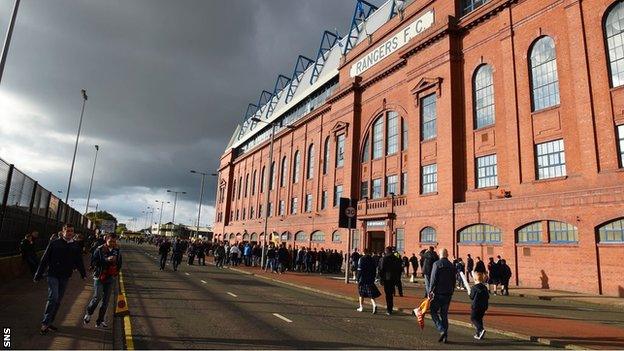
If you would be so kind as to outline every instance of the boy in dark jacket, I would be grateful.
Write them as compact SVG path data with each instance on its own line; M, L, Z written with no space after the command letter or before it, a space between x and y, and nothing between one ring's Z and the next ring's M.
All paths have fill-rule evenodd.
M474 279L476 283L470 290L470 299L472 300L471 309L471 321L476 330L474 337L475 339L482 340L485 334L485 330L483 324L483 318L488 308L489 296L489 288L485 285L486 279L486 275L481 272L474 272Z

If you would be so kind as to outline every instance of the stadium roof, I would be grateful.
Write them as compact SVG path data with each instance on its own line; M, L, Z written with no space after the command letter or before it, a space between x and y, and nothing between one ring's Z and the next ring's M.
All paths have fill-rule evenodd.
M348 35L341 37L336 33L325 31L322 36L319 50L315 59L310 58L300 55L297 59L291 76L279 75L272 91L263 90L257 103L250 103L241 124L237 126L227 148L236 148L267 127L251 121L253 117L269 123L276 120L323 85L339 75L338 69L341 57L347 53L392 18L412 0L388 0L378 8L365 0L356 0L354 13Z

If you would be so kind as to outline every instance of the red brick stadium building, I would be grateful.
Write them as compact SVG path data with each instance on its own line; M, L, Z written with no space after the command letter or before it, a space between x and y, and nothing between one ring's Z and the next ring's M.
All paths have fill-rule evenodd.
M280 75L272 91L263 91L259 103L251 105L221 159L214 231L217 238L233 241L263 240L264 210L268 210L268 231L272 240L297 245L347 250L348 231L338 228L337 197L358 198L357 229L351 239L351 247L379 249L392 244L409 255L431 245L449 248L454 256L503 256L511 267L517 285L624 296L624 64L624 0L441 0L389 1L378 8L363 0L357 1L350 33L343 38L326 31L316 59L299 57L292 77ZM269 155L271 126L275 126L273 156Z

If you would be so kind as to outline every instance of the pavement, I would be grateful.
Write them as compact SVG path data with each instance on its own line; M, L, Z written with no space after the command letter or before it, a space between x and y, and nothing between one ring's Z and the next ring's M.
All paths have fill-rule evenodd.
M453 327L447 344L438 344L438 334L429 321L421 332L414 317L399 313L387 317L381 307L375 316L368 305L365 312L357 312L355 303L342 298L316 292L228 269L219 269L212 265L202 266L182 264L178 272L173 272L170 263L164 272L158 269L158 255L154 247L127 244L124 248L124 279L130 314L133 344L138 349L376 349L545 349L545 345L494 333L488 333L485 340L473 340L473 328ZM354 286L350 286L352 296ZM320 277L325 281L332 280Z
M40 323L47 298L47 285L44 279L36 283L32 282L32 277L28 274L0 284L0 328L11 328L11 349L56 349L60 350L71 349L113 350L113 329L96 329L93 322L88 326L83 326L82 319L86 307L93 293L92 280L89 275L84 281L80 279L79 273L75 272L71 277L54 324L60 329L43 336L39 334ZM115 308L109 306L107 320L111 326L113 319L111 315ZM88 263L85 259L85 266L88 267Z

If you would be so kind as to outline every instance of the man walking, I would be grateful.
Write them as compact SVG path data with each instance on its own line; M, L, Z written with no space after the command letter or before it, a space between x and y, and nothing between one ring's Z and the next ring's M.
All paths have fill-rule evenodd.
M182 260L185 249L183 242L177 238L175 238L173 242L171 259L174 271L177 271L178 266L180 265Z
M393 297L395 290L395 285L397 285L397 281L400 281L403 269L401 260L393 253L392 247L386 247L384 257L380 260L379 267L380 281L384 288L384 290L387 308L387 315L391 315L393 311Z
M94 294L86 309L86 313L83 318L84 325L89 323L92 315L101 301L101 305L96 323L96 328L107 328L108 326L104 319L109 303L110 296L114 286L115 278L118 274L122 265L122 257L116 242L117 238L115 234L106 234L105 243L95 250L91 260L91 265L94 269L93 277L94 281Z
M448 251L444 248L440 250L440 259L433 264L431 275L429 299L431 299L430 309L432 319L440 334L439 342L447 343L448 333L448 311L454 290L456 270L452 263L448 259Z
M467 255L466 268L466 275L467 281L470 281L471 275L472 277L472 272L474 269L474 261L470 254Z
M85 279L86 273L81 253L79 248L73 240L74 236L74 229L72 224L65 224L60 237L49 242L34 277L35 282L39 281L47 269L48 296L39 334L45 335L50 330L55 331L58 329L52 324L58 311L68 283L74 269L78 269L82 279Z
M166 261L167 261L167 257L171 248L171 246L170 242L166 239L160 244L159 248L160 260L160 269L161 271L165 269Z
M423 275L425 282L425 297L427 297L431 290L430 286L431 278L431 274L433 265L439 258L439 257L434 250L433 246L430 246L428 250L423 255L423 260L422 267Z

